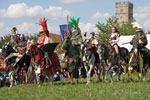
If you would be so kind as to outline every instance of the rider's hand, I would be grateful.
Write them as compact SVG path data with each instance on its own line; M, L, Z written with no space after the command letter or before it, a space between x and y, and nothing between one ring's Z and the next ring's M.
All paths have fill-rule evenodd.
M138 50L139 49L135 48L134 53L137 54Z
M139 40L139 44L143 44L143 41L141 40Z
M113 41L109 41L110 45L112 42Z

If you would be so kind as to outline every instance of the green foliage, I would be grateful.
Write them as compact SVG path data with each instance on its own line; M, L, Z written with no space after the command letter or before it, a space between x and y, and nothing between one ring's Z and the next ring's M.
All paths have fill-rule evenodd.
M121 24L123 25L119 25L119 24L116 18L114 17L110 17L112 18L108 18L106 21L106 23L102 23L98 22L96 25L97 29L98 27L99 32L96 36L97 38L100 42L106 39L108 39L109 35L110 33L111 35L111 29L112 27L116 27L120 33L120 35L131 35L135 34L136 30L137 29L133 28L132 22L134 22L134 20L131 20L127 22L123 23Z
M10 35L7 35L2 38L4 39L0 41L0 48L2 48L2 47L5 43L9 43L11 46L15 46L14 45L13 43L10 43L11 37Z
M147 34L150 34L150 31L148 31Z
M32 35L30 35L29 38L35 42L39 41L38 40L39 34L34 33L36 34Z
M120 29L118 29L121 35L134 35L136 32L136 28L133 28L132 22L135 22L131 20L128 21L128 22L121 24L123 25L118 28Z
M38 85L20 85L14 86L10 89L7 88L9 87L4 87L0 88L1 96L0 95L0 100L150 100L150 84L149 80L145 82L139 82L135 81L131 82L128 82L127 79L128 76L124 77L122 74L121 81L117 82L117 77L114 78L115 83L111 84L108 82L100 82L96 81L99 79L95 78L92 78L92 82L90 84L86 85L86 79L79 79L79 83L78 85L74 84L75 85L70 85L70 80L64 81L56 82L55 81L53 85L49 83L42 83L40 88ZM137 77L133 79L137 81ZM149 79L149 75L147 78Z

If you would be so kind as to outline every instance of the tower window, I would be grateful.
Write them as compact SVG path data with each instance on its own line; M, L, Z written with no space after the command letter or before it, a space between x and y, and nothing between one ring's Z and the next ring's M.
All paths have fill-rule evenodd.
M120 13L123 13L123 9L120 9Z
M124 17L120 16L120 20L121 19Z

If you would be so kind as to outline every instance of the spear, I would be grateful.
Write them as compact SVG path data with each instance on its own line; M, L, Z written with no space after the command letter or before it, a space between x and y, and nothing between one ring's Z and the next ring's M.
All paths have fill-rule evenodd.
M69 16L67 16L67 38L69 37L69 33L68 30L69 32L68 26Z

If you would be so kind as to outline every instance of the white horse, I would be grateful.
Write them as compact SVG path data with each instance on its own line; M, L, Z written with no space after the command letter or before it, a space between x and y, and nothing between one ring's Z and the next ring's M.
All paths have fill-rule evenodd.
M96 61L95 54L94 53L90 53L92 51L87 50L87 46L89 42L89 40L87 39L85 40L84 41L81 46L83 57L82 59L83 65L85 68L87 76L87 84L90 83L91 79L91 73L94 66L96 66L98 71L99 71L98 74L98 78L100 81L100 69L99 65L101 65L99 63L95 63ZM90 54L89 56L88 54L89 52Z

